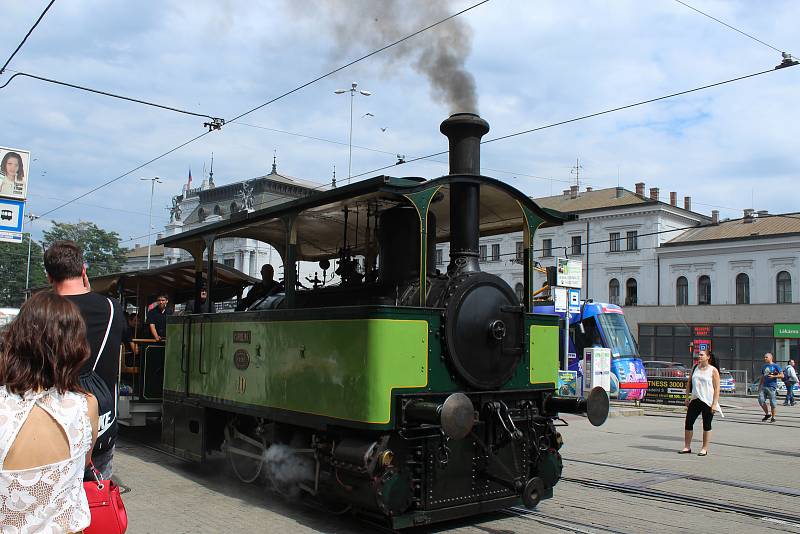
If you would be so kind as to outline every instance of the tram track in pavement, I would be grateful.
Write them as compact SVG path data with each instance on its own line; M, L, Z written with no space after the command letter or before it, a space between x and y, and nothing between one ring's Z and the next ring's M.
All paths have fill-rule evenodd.
M621 531L593 523L586 523L559 517L544 513L537 510L530 510L518 507L511 507L501 510L501 512L509 515L534 521L542 525L558 528L565 531L580 534L593 534L598 533L621 534L629 534L625 531Z
M724 512L740 514L768 522L787 525L794 527L800 527L800 516L784 512L771 510L767 511L761 508L737 504L684 494L641 487L630 484L615 483L583 478L562 477L561 481L587 487L625 494L646 499L672 503L719 512Z
M750 490L766 492L793 497L800 497L800 490L796 489L769 485L757 484L744 481L736 480L719 479L695 474L658 469L651 469L635 466L602 462L589 460L570 458L562 458L566 462L577 463L601 467L605 467L634 472L638 473L665 476L675 479L683 479Z

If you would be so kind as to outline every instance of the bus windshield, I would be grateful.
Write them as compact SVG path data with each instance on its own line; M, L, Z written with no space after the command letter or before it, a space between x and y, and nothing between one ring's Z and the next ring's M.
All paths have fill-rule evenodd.
M600 326L606 339L610 345L612 355L618 355L622 357L639 357L638 348L631 334L623 315L618 313L613 313L609 314L599 314L596 316Z

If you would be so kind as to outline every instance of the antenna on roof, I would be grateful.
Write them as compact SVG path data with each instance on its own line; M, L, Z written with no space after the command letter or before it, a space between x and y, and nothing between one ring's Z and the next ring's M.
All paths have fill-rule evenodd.
M214 156L212 151L211 156L211 163L209 175L209 186L213 188L214 187L215 187L213 179L213 166Z
M336 186L336 173L335 164L333 167L333 176L331 184L334 189Z
M576 156L576 164L575 166L571 168L571 174L574 174L576 178L576 185L578 186L578 190L580 190L580 185L579 172L584 168L580 165L578 156L577 158Z
M273 161L271 174L277 174L276 163L276 151L274 148L273 155Z

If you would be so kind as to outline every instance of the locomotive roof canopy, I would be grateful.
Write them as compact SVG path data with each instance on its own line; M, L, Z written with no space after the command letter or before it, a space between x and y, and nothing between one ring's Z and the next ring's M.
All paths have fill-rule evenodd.
M437 242L448 242L450 238L450 219L449 196L451 183L465 182L480 183L480 236L503 234L522 230L524 225L522 205L543 220L545 226L558 225L575 217L540 207L525 194L503 182L485 176L465 175L449 175L427 181L420 178L399 178L380 176L254 211L233 213L230 219L160 239L156 243L169 247L186 249L196 258L201 258L206 247L206 238L218 239L237 237L253 239L266 243L283 252L287 239L287 222L294 218L297 238L297 260L312 261L336 257L343 244L345 222L347 218L347 241L354 254L363 254L368 212L370 216L370 227L374 228L375 214L398 205L411 205L408 195L438 189L429 208L437 220Z

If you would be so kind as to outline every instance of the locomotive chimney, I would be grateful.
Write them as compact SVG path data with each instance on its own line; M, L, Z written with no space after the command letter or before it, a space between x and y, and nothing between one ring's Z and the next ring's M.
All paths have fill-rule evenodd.
M458 183L452 185L450 190L451 238L450 254L451 260L448 271L455 269L465 272L479 272L479 185L472 183ZM458 113L452 115L440 124L440 131L449 139L449 153L450 175L480 175L480 140L489 130L489 124L474 113Z

